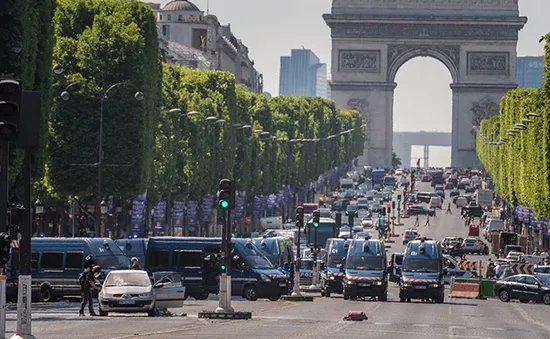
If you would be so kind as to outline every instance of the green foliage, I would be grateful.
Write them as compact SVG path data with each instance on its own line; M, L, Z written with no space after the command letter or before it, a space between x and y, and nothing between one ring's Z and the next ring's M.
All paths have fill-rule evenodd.
M135 87L126 85L114 87L105 98L103 111L104 157L106 166L104 172L104 190L106 194L129 197L148 188L151 183L153 170L153 138L160 92L161 68L154 13L148 6L138 1L108 0L59 0L54 20L57 42L54 51L54 62L64 65L64 74L53 79L55 98L50 121L49 146L49 158L45 185L52 195L60 197L74 195L85 199L95 195L97 187L97 166L81 166L98 162L100 99L109 87L120 82L128 82L136 86L144 95L144 100L139 102L134 99ZM82 86L74 85L66 90L72 94L68 101L60 100L59 95L74 81L82 81Z
M317 179L319 175L340 164L353 159L362 152L364 139L363 119L358 112L337 109L333 101L317 98L283 97L268 98L262 95L253 94L236 85L233 74L216 71L192 70L176 65L163 65L163 106L156 135L154 167L156 171L154 189L157 195L169 195L184 200L197 200L205 194L214 192L219 178L226 177L235 179L237 189L247 191L249 195L276 193L285 185L296 187ZM181 117L176 113L165 113L178 108L183 112L195 111L200 113L191 117ZM226 121L222 125L205 121L206 116L215 116ZM271 133L268 138L260 138L257 130ZM295 139L311 139L316 141L302 142ZM247 129L239 128L244 125L252 126ZM340 131L354 130L341 135ZM339 135L333 138L325 139L330 135Z
M550 215L550 203L548 199L550 195L549 150L550 136L549 138L550 116L546 96L542 89L518 89L508 93L501 101L500 115L487 119L481 123L480 132L490 140L496 142L503 138L508 138L508 141L501 145L494 145L488 144L478 134L477 141L477 153L488 172L492 174L496 187L497 192L513 206L522 205L534 210L537 217L546 217ZM527 129L519 132L512 136L507 131L526 118L526 113L535 113L541 115L537 117L531 117L532 122L527 122Z
M402 164L401 158L397 156L398 155L394 152L392 152L392 167L394 170L399 168Z

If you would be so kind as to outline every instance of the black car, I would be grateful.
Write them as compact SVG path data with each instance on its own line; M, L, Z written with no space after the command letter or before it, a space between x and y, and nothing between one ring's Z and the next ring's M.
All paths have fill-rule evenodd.
M432 216L435 214L434 210L428 208L428 207L421 205L412 205L411 207L410 205L407 211L408 215L428 215Z
M465 193L474 193L476 190L476 188L471 186L465 186Z
M450 198L451 197L459 196L460 194L460 193L457 189L453 189L449 194Z
M531 300L535 302L541 302L546 305L550 305L550 278L549 276L521 274L511 276L496 282L494 290L495 294L501 301L506 302L516 299L523 303L527 303Z
M457 185L458 190L459 189L463 189L465 188L465 184L461 182L460 181Z

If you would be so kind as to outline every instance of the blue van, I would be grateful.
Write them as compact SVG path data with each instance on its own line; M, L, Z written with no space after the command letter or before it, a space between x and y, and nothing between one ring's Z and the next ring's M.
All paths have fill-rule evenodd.
M368 297L375 297L380 301L386 301L388 285L387 276L387 264L385 246L381 240L375 239L354 239L349 246L344 269L345 275L343 282L344 293L344 300Z
M272 237L265 235L261 238L256 238L252 239L254 243L264 254L271 262L275 268L279 270L286 275L290 282L289 287L290 291L292 290L294 281L294 252L292 239L286 237L278 236Z
M401 303L413 299L432 300L437 303L444 303L444 279L446 272L444 264L442 249L438 242L430 239L421 238L412 241L407 244L404 255L401 269L400 290L399 295Z
M115 242L129 259L136 257L139 261L141 266L145 265L146 259L146 251L147 247L148 239L142 238L133 238L129 239L119 239L115 240Z
M101 281L110 270L129 269L129 260L113 240L106 238L32 238L31 242L32 250L31 259L32 291L33 295L38 295L39 300L44 302L53 301L66 296L80 296L80 285L78 279L80 274L84 269L86 256L92 256L95 263L101 267L102 271ZM10 293L17 295L17 288L19 272L18 249L13 249L11 266L8 266L10 287Z
M186 288L186 295L201 300L206 299L209 294L218 294L219 288L221 238L179 237L156 237L149 239L146 258L146 269L150 275L158 271L175 271L182 274L183 283ZM273 301L278 300L280 296L288 294L288 280L286 276L276 269L270 261L254 243L251 239L232 239L233 250L231 271L232 281L232 295L243 296L249 300L256 300L260 298L267 298Z
M346 239L336 238L330 238L327 240L326 247L327 253L322 264L321 281L321 296L330 297L331 293L335 293L342 294L343 290L342 283L345 274L341 272L341 268L345 263L348 247L350 242Z

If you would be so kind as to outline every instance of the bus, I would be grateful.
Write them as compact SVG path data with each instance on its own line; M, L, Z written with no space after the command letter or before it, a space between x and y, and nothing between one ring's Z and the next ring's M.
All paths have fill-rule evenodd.
M372 181L373 189L378 190L382 188L384 184L385 173L385 169L375 169L373 170L372 171Z
M336 223L334 219L330 218L323 218L321 217L319 221L319 226L317 229L317 243L321 249L325 247L329 238L338 238L338 231L336 227ZM307 243L313 245L315 244L315 229L313 226L313 222L311 219L307 224Z

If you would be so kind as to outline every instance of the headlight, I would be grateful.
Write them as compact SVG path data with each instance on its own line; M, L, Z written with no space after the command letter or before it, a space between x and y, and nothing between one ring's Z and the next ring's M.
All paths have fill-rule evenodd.
M382 281L378 281L377 280L376 285L380 286L384 284L383 283Z
M330 280L334 280L336 278L334 276L330 275L329 278Z
M346 282L348 285L352 285L356 282L352 280L349 280Z
M271 280L272 279L268 276L264 274L260 274L261 279L266 282L270 282Z
M432 284L431 287L434 288L438 288L439 286L439 284Z
M403 283L403 287L408 287L411 285L408 283Z
M147 293L143 293L139 294L139 297L152 297L153 295L153 293L151 292L145 292Z

